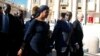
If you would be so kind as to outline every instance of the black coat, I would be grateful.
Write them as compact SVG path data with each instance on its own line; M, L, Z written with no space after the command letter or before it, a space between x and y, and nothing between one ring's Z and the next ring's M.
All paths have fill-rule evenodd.
M35 19L33 20L32 20L26 32L24 37L25 43L29 43L30 48L32 48L32 50L39 54L41 54L41 56L44 54L46 54L47 45L46 47L48 40L49 26L50 25L45 22L39 21ZM32 51L31 50L31 52L32 52ZM29 54L28 53L28 55L29 55Z
M54 28L54 29L50 42L51 42L51 46L55 40L55 46L56 50L61 50L63 46L64 47L67 47L66 41L68 38L68 36L71 30L69 27L67 22L62 20L58 20ZM65 34L62 34L63 33ZM65 38L65 39L64 40L64 38Z
M8 33L5 33L0 31L0 39L3 41L7 40L11 43L15 43L16 42L17 43L21 41L22 41L23 37L23 27L20 21L12 15L10 14L8 14L9 20L9 28ZM2 26L2 18L3 20L2 15L1 13L0 18L0 22L1 20L0 25L0 30ZM1 38L1 36L2 36L2 37ZM3 39L2 40L2 38L3 38Z
M81 27L81 23L77 20L76 19L73 23L73 31L71 39L71 44L74 45L76 43L78 43L81 48L83 45L82 41L83 39L83 32Z

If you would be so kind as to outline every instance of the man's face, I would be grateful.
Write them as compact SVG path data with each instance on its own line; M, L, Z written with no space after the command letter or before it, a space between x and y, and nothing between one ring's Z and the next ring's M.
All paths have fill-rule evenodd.
M4 3L3 10L6 11L7 9L7 7Z
M80 22L82 22L84 17L82 14L81 17L79 19Z
M68 21L69 16L67 13L66 16L65 16Z
M67 13L65 17L66 17L67 21L69 21L70 20L72 16L68 13Z
M5 13L10 13L11 7L5 4L4 3L3 10Z

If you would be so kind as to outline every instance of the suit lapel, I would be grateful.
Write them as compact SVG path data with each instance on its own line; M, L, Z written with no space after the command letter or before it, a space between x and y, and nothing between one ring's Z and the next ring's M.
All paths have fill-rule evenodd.
M0 14L0 30L1 32L2 25L2 21L3 17L2 19L2 14Z

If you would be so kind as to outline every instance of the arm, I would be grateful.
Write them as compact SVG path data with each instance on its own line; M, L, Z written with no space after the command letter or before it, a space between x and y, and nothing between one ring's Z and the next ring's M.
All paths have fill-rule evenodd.
M61 25L59 21L58 20L54 28L50 41L50 45L52 46L54 42L57 38L58 36L59 31L60 32Z
M34 28L35 20L32 20L30 23L29 28L28 26L26 33L25 31L24 40L22 44L21 49L24 49L24 46L30 41L31 37L30 35L32 34L30 33L34 34L32 33Z
M33 29L35 22L35 20L33 20L30 24L24 36L24 42L23 42L21 47L17 54L19 56L21 55L23 51L25 46L28 42L28 40L29 42L31 38L30 35ZM29 39L29 37L30 37L30 38Z

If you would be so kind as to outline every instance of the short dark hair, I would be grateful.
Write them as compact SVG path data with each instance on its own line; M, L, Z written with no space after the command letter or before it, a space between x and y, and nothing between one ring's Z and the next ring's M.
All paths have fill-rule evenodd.
M41 5L38 10L39 13L43 12L45 10L49 10L49 7L46 5Z
M67 15L71 17L72 17L72 12L69 12L69 11L65 14Z
M67 13L61 13L61 17L63 17L64 18L66 14Z
M38 17L42 11L43 12L45 10L49 10L49 7L46 5L41 5L38 10L36 14L36 17Z
M11 5L10 4L6 4L9 9L11 9Z

